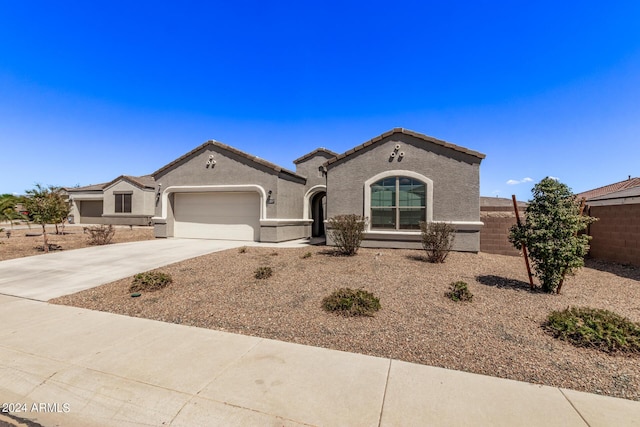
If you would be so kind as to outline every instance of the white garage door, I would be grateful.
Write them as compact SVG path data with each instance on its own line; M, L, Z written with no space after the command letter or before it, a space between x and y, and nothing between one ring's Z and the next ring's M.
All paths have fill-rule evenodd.
M209 193L175 193L174 197L174 237L258 241L259 229L260 198L256 192L211 192Z

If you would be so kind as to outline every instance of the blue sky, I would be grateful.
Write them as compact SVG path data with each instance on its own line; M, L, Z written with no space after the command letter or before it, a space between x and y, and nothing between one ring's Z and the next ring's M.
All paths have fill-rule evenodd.
M85 185L109 181L122 174L141 175L149 173L212 138L293 170L292 160L320 146L343 152L394 127L403 127L486 153L481 169L481 195L529 199L532 185L546 176L555 176L578 192L640 175L640 2L475 1L259 2L171 2L161 1L21 2L0 0L0 193L22 193L37 183L62 186Z

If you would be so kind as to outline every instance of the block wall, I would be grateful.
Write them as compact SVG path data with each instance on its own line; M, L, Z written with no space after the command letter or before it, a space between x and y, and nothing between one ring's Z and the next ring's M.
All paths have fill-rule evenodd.
M520 252L508 241L509 230L511 226L516 224L516 218L512 207L482 207L480 214L481 220L484 224L480 233L480 252L504 255L519 256ZM520 209L520 218L524 220L524 211Z
M625 205L603 206L591 206L588 211L590 216L600 218L596 222L590 225L589 233L592 237L590 253L590 257L603 260L640 266L640 204L627 204Z

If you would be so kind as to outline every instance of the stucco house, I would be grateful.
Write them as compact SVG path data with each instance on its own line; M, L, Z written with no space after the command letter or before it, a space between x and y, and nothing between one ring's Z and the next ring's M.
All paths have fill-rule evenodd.
M129 177L120 177L102 188L103 218L107 220L126 218L113 203L118 203L118 194L131 194L131 200L124 199L119 206L131 206L130 216L142 212L134 208L136 198L144 199L143 207L148 209L147 192L152 192L154 209L152 220L156 237L176 237L222 239L274 242L325 235L326 219L342 214L357 214L368 218L363 246L420 248L419 221L449 221L456 230L454 250L478 252L480 247L480 228L479 167L484 154L418 133L401 128L395 128L342 154L321 147L294 160L296 168L294 172L216 141L208 141L146 177L148 186L138 185ZM97 199L100 189L82 188L77 190L71 198L78 201L80 217L84 203Z
M152 225L151 219L155 213L155 183L153 177L149 175L138 177L122 175L110 182L82 187L65 188L71 202L70 221L79 224L109 224L132 225Z

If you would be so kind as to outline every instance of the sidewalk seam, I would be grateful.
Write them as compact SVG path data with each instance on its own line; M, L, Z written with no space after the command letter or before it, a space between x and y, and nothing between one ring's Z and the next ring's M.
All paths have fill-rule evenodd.
M571 400L567 397L561 388L558 388L558 389L563 396L569 403L572 407L578 414L583 421L584 421L587 426L591 427L591 425L589 423L575 406Z
M386 395L390 376L390 372L391 366L393 359L389 359L389 362L385 385L380 413L378 427L380 427L381 426L382 418L384 410L384 406L386 399Z
M265 340L262 337L256 344L252 346L243 354L234 361L235 362L230 363L220 371L217 375L191 396L177 412L168 424L171 425L187 405L188 403L192 401L194 397L203 398L199 395L204 389L210 385L233 365L239 360L244 357L257 346ZM228 405L228 402L219 402L223 404ZM217 401L216 399L211 401ZM206 400L211 400L210 398ZM250 409L249 407L245 409Z

